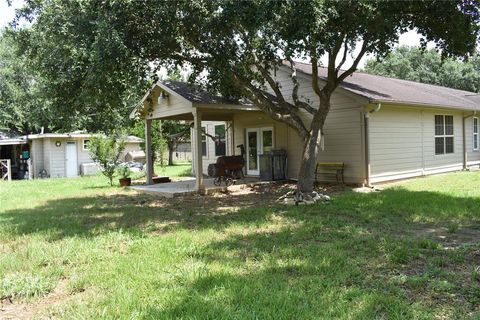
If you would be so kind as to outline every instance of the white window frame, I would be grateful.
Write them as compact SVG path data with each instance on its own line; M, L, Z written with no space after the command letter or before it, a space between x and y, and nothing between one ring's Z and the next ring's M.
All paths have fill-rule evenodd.
M208 159L209 155L209 142L208 138L210 138L203 132L208 133L208 127L206 124L205 126L201 126L202 130L202 148L203 150L203 143L205 143L205 150L206 152L204 156L202 150L201 151L200 149L200 154L201 154L203 159ZM203 140L205 137L205 141Z
M225 137L224 135L225 145L225 155L217 155L217 147L215 143L214 147L215 157L223 156L227 156L228 152L227 148L228 144L227 137L227 128L226 124L216 124L213 126L214 130L214 134L215 138L217 138L216 131L216 127L221 126L223 126L225 131Z
M83 139L82 142L82 150L87 151L89 150L88 145L87 148L85 142L88 141L90 141L90 139Z
M454 132L455 129L454 116L450 114L435 114L434 117L434 152L435 156L442 156L446 155L453 154L455 153L455 149ZM443 120L443 134L438 136L435 132L436 127L435 129L436 124L435 119L436 116L442 116ZM445 120L446 116L452 117L452 134L450 135L445 134L446 125ZM436 138L443 138L443 145L444 143L443 153L436 153ZM453 141L453 151L448 153L446 151L446 138L450 138L451 137Z
M473 117L472 122L472 132L473 134L472 147L474 151L478 151L479 149L480 141L480 137L479 133L480 125L479 118L477 117ZM475 140L476 138L477 145L475 148ZM476 123L476 129L477 129L475 133L475 121Z

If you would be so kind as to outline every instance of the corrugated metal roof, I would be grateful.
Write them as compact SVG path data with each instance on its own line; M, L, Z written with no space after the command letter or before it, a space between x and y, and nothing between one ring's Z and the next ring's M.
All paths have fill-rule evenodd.
M480 95L471 92L440 86L404 80L369 74L361 72L355 72L344 80L340 87L353 93L357 94L366 98L373 102L383 102L402 103L416 105L422 105L434 107L443 107L466 110L480 110ZM311 64L296 62L297 70L308 75L312 75ZM325 80L327 76L327 68L319 68L319 78Z

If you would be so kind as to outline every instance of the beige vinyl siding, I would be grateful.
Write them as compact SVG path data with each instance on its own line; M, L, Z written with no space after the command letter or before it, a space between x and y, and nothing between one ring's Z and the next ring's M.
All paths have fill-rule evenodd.
M51 177L52 176L51 173L50 153L51 151L52 145L49 139L42 139L43 143L43 156L44 168L47 172L47 175Z
M319 161L341 161L345 162L345 181L349 183L363 183L362 151L360 113L357 108L348 110L332 110L327 119L325 126L325 150L320 152ZM291 179L297 179L302 159L302 155L304 143L300 138L296 131L285 124L271 120L267 115L259 114L239 114L234 117L235 128L234 133L235 140L234 145L245 144L245 133L247 128L273 127L274 133L274 148L279 149L283 149L287 151L287 177ZM240 150L236 149L234 154L240 154ZM328 181L330 177L320 177Z
M339 88L331 98L331 109L327 117L324 128L324 150L320 152L318 161L336 161L345 163L345 182L359 184L364 182L365 172L364 174L363 137L362 107L365 103L364 99L349 93ZM276 123L274 127L277 128L276 137L276 148L283 148L287 149L288 165L288 178L297 179L302 157L304 143L297 134L295 130L281 123ZM319 100L311 87L311 78L306 75L299 73L297 77L300 84L298 94L301 99L310 102L313 107L318 106ZM291 101L291 94L293 86L288 69L282 68L276 72L276 80L280 85L286 99ZM303 111L302 116L306 123L310 123L311 116ZM324 176L320 180L330 180L330 177ZM244 120L241 126L249 126ZM239 121L236 116L235 121L236 126Z
M66 147L66 142L71 140L60 138L54 138L50 139L45 139L45 143L48 143L50 146L50 177L65 177L65 167L66 161L65 157ZM60 147L57 147L55 144L56 141L60 141L61 143Z
M202 127L205 127L206 132L211 135L215 137L215 125L225 125L226 129L226 155L232 155L232 127L231 122L215 121L202 121ZM218 156L215 155L215 142L211 138L207 136L206 139L206 148L207 154L202 157L202 162L203 172L206 176L208 173L208 164L215 163ZM191 131L191 145L192 151L195 150L195 134L193 128ZM192 172L195 173L195 161L193 158L192 163ZM195 152L192 152L192 156L194 159Z
M147 119L153 119L162 117L166 117L179 114L192 112L192 103L172 91L168 91L168 98L159 104L158 103L158 97L160 93L161 89L157 87L153 96L152 100L154 105L153 109L152 114L147 116ZM148 110L148 101L145 102L146 109Z
M83 144L84 140L89 140L89 138L77 138L79 139L75 139L75 140L77 144L77 165L79 168L81 164L88 163L92 163L93 161L90 155L88 150L84 150L83 148Z
M370 126L369 130L370 146L371 183L386 181L449 171L459 170L463 168L462 112L449 110L407 107L403 106L383 106L379 111L370 115ZM454 131L454 153L450 154L435 155L435 115L452 115Z
M39 172L44 169L44 151L43 140L39 139L33 139L31 143L31 158L33 165L33 170L32 174L35 179L37 177Z
M466 139L467 161L467 166L480 166L480 135L479 138L479 149L474 151L473 146L473 119L472 112L469 112L466 116L465 123ZM479 131L480 129L480 115L475 115L478 119Z

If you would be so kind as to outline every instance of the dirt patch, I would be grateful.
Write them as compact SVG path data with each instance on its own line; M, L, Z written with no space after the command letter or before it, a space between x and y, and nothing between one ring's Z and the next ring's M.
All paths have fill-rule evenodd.
M17 303L14 299L8 298L3 299L0 303L0 319L4 320L23 319L32 319L37 316L45 313L49 308L62 302L70 296L67 289L67 279L61 279L53 291L45 296L34 301L35 302L29 303L23 302Z
M460 226L453 231L446 227L433 227L417 228L410 231L415 237L432 239L434 241L442 245L442 247L448 250L451 249L455 249L461 246L470 245L474 245L478 244L480 231L478 227L468 226Z

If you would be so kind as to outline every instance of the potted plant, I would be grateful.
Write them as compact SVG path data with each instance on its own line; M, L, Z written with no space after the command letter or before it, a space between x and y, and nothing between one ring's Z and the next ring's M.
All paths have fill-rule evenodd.
M121 187L124 187L132 185L131 184L130 172L131 174L130 167L123 165L119 167L118 171L120 176L119 181Z

